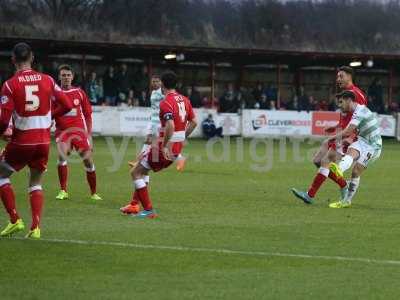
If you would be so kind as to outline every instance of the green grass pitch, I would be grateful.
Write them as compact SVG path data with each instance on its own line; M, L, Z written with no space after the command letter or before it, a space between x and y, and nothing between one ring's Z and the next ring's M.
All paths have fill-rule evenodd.
M263 163L252 162L249 155L250 141L244 142L243 161L236 162L237 151L235 142L226 151L232 158L226 161L210 162L205 159L206 147L204 141L194 140L184 149L189 158L185 172L179 173L172 167L164 172L151 175L151 197L160 217L154 220L141 220L120 215L118 209L130 199L132 186L126 162L134 156L135 148L131 140L122 164L116 172L109 172L113 160L104 138L96 138L95 143L95 158L99 190L104 199L101 203L91 204L83 166L79 163L70 163L69 192L72 199L58 203L54 198L58 190L58 182L54 146L44 184L46 200L42 226L42 242L10 238L0 239L0 299L186 299L400 299L400 208L399 195L400 145L393 141L385 141L382 157L364 175L352 209L336 210L327 208L328 200L336 200L339 194L335 185L329 182L322 188L315 205L307 206L295 199L289 191L290 187L307 188L315 172L309 160L294 161L291 142L286 144L286 152L279 153L279 145L275 144L272 170L266 173L254 172L250 165ZM30 213L26 194L27 172L23 171L12 178L17 197L18 209L26 223L30 224ZM300 157L305 158L317 145L307 143L300 147ZM5 226L7 217L3 210L0 214L0 223ZM260 143L257 152L260 156L265 151ZM222 151L221 146L215 145L217 157ZM115 144L118 150L123 140L115 139Z

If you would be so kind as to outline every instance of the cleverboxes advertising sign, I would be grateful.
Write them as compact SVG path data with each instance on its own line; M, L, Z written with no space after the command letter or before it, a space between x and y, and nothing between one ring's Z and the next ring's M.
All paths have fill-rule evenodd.
M341 113L337 112L315 111L313 112L312 113L312 135L325 135L324 128L336 126L339 122L340 118L340 114Z
M258 136L283 135L283 136L306 135L311 135L312 123L312 118L311 113L291 111L277 111L255 110L243 110L243 136L247 137Z

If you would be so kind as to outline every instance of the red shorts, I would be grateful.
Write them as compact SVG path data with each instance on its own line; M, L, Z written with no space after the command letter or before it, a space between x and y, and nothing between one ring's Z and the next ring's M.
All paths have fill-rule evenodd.
M153 170L155 172L161 171L161 170L169 167L169 166L174 162L165 158L161 148L157 147L152 147L149 151L144 157L141 162L141 163L145 168Z
M18 171L22 169L26 166L28 166L33 169L35 169L42 172L46 171L48 161L50 144L26 145L21 145L10 143L8 143L5 149L1 155L1 160L10 166L13 170Z
M66 130L61 132L57 131L56 132L56 142L59 143L63 143L67 145L68 145L68 149L73 149L79 152L86 152L91 150L90 142L89 140L89 136L84 130L80 131L79 130L71 131Z

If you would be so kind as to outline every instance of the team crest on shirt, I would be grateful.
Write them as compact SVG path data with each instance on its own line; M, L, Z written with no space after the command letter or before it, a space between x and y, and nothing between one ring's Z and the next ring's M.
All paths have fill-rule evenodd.
M3 95L0 99L1 104L5 104L9 101L8 97L4 95L4 97Z
M75 106L78 106L80 103L79 99L74 99L73 102Z

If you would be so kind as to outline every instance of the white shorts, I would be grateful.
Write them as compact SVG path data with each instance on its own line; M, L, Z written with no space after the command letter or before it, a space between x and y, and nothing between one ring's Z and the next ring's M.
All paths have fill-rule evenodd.
M381 153L381 149L377 149L377 148L372 146L361 140L358 140L350 145L349 147L358 151L360 155L357 161L357 163L361 164L362 166L367 167L368 165L369 164L374 162L380 157Z

